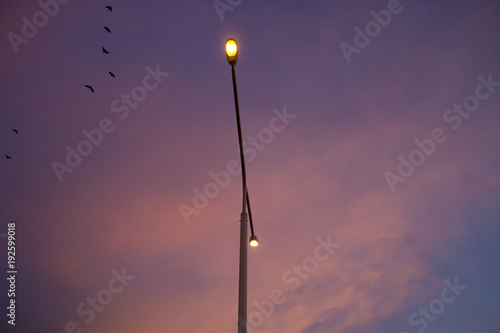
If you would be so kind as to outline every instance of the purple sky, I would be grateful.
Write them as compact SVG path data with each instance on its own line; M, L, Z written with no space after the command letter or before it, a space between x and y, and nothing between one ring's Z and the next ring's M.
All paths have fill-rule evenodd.
M236 38L240 49L236 71L248 181L255 230L261 245L248 251L248 332L327 333L500 332L499 242L500 224L500 0L459 1L397 0L369 1L215 1L224 11L217 12L212 1L69 1L66 5L50 0L20 2L7 0L0 5L1 118L0 122L1 174L0 276L1 332L236 333L241 185L236 122L230 70L223 48L227 37ZM16 220L16 326L7 324L7 224ZM84 87L92 84L95 93Z

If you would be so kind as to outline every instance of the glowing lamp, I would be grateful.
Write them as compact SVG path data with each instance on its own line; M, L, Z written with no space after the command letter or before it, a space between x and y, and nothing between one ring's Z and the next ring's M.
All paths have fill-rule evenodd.
M230 65L235 65L237 61L238 52L238 48L235 40L231 38L226 41L226 53L228 61Z
M257 236L253 235L250 238L249 244L253 247L257 247L259 243L258 240Z

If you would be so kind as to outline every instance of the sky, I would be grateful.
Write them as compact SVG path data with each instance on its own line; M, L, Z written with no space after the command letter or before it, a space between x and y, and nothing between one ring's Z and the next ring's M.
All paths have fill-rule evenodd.
M344 1L246 0L129 1L7 0L0 4L0 107L0 187L1 332L91 333L108 332L236 333L237 327L239 240L242 188L231 69L223 47L230 36L238 42L236 74L246 169L255 232L261 244L248 250L248 333L371 333L500 332L499 242L500 228L500 0L457 1L405 0ZM15 274L7 264L14 259Z

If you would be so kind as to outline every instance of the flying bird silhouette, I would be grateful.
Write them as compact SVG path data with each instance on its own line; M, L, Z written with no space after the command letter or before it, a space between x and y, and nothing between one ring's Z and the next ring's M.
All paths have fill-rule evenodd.
M85 87L89 89L93 94L94 92L94 91L93 87L89 85L85 85Z
M111 33L111 31L109 27L104 26L105 31L108 31L106 32Z
M10 155L5 154L6 159L12 159L12 157L8 156Z
M17 135L19 133L17 129L12 129L12 131L14 131Z
M103 54L109 54L109 53L103 46L102 48Z
M115 78L114 72L113 74L110 70L108 73L109 73L110 77Z
M105 7L110 13L112 10L112 6L105 6Z

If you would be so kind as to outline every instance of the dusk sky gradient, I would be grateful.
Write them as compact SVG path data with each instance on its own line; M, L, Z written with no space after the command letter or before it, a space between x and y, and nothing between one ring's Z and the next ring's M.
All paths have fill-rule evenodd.
M500 283L500 0L455 0L293 1L233 0L231 9L219 14L211 1L71 1L58 5L58 11L27 40L14 46L8 34L22 37L23 24L43 9L37 1L5 1L0 4L0 106L0 194L0 276L0 332L63 332L74 321L74 332L229 333L237 331L239 228L241 208L241 173L229 174L228 165L240 160L230 68L223 48L230 36L239 43L236 73L248 182L255 231L261 245L248 249L248 333L444 333L500 333ZM16 220L16 326L7 324L7 223ZM388 11L388 4L399 11L375 34L367 45L346 56L340 45L356 47L355 35L374 19L372 12ZM109 130L75 168L67 165L67 146L76 151L85 134L101 126ZM110 301L91 314L88 298ZM133 277L122 286L114 276L123 271ZM53 169L55 164L68 167L62 175ZM402 160L419 162L410 171ZM430 307L429 320L418 309ZM213 174L230 176L220 178L217 186ZM208 191L205 201L195 194ZM454 105L466 103L461 112ZM122 98L131 94L130 105ZM278 292L279 304L271 303ZM428 145L420 149L415 140ZM336 243L335 250L323 244ZM95 94L84 87L92 84ZM451 290L454 283L465 287Z

